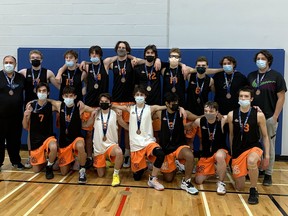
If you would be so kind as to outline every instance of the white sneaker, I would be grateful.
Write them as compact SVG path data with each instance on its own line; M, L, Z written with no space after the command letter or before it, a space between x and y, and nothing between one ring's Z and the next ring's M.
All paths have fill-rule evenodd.
M131 156L125 156L124 159L123 168L129 168L131 164L130 157Z
M149 175L148 186L151 187L155 187L153 188L159 191L160 191L164 190L164 186L160 183L158 181L157 177L155 177L151 180L150 181L150 177Z
M226 187L225 189L226 184L220 181L218 181L217 184L217 194L221 195L225 195L226 193Z
M183 177L181 184L181 189L186 190L186 192L187 192L193 195L197 195L199 191L198 192L197 188L195 188L191 182L191 179L189 179L185 181Z
M79 171L79 178L78 183L81 184L86 184L87 180L86 173L86 169L85 168L81 168Z
M178 161L180 160L175 160L175 163L179 172L185 172L185 166Z
M24 165L25 168L28 169L32 168L32 166L30 162L30 156L29 156L25 164Z

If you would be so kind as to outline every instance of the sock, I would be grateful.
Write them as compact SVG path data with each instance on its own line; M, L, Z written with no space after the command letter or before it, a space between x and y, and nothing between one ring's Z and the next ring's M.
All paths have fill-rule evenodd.
M149 180L152 181L155 177L156 176L151 176L153 175L149 176Z
M124 157L130 156L130 149L125 149Z
M52 166L54 164L48 161L47 164L47 166Z
M114 169L114 173L112 174L116 174L119 175L119 171L121 170Z
M80 164L80 171L83 167L84 171L86 171L85 166L86 165L82 166Z

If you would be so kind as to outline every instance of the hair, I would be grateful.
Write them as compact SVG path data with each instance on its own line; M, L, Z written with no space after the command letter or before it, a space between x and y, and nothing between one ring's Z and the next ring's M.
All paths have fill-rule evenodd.
M15 61L15 65L17 62L17 61L15 57L11 55L8 55L3 58L3 61L4 63L5 59L10 57L11 58Z
M223 66L223 61L226 59L231 62L233 63L235 69L237 65L237 62L235 58L231 56L224 56L219 62L220 65Z
M118 41L115 46L114 48L115 52L117 52L119 44L122 43L124 43L126 47L126 51L129 53L131 53L131 48L128 42L126 41Z
M145 55L147 51L151 49L155 54L155 58L158 58L158 54L157 47L153 44L151 45L149 45L145 47L144 52L144 57L145 59Z
M112 96L108 93L101 93L98 98L98 100L99 102L102 97L103 97L107 98L110 102L111 104L112 100Z
M179 100L179 98L177 94L176 93L168 92L164 95L164 101L168 103L173 102L178 102Z
M74 50L69 50L65 52L64 55L64 60L68 54L69 54L75 57L75 59L78 59L78 53Z
M204 108L207 107L211 109L216 109L214 110L218 111L219 107L218 103L213 101L208 101L204 104Z
M75 90L76 89L72 86L68 86L70 85L66 86L65 86L63 90L62 95L68 94L72 94L76 95Z
M38 83L38 85L36 87L36 92L38 92L38 89L45 86L47 90L48 94L50 91L50 89L49 84L42 82Z
M255 54L254 59L255 64L257 60L257 56L260 54L262 54L267 58L268 62L270 68L273 62L273 55L267 50L260 50L259 52Z
M42 52L41 52L38 50L31 50L29 53L29 57L30 59L32 54L36 54L40 55L41 59L43 59L43 55Z
M93 46L92 45L89 49L89 55L93 54L94 52L99 55L100 55L101 58L103 56L103 52L101 47L97 45Z
M206 57L205 56L202 56L198 57L195 63L196 63L197 66L197 63L203 61L207 63L207 67L208 65L208 61Z
M143 85L139 85L135 86L135 87L133 91L133 96L138 92L145 94L147 97L148 94L146 90Z
M246 85L246 86L240 88L238 94L239 96L240 91L249 92L250 92L251 98L254 98L255 91L253 87L251 86Z
M172 52L178 53L180 58L181 56L181 52L179 48L171 48L169 52L169 56Z

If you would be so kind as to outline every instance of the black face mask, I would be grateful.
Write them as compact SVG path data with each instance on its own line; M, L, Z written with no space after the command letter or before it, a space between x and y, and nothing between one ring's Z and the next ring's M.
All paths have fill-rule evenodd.
M206 72L206 68L204 67L196 67L197 72L200 74L204 74Z
M31 60L31 62L32 66L36 67L40 66L41 62L41 61L37 59L35 59Z
M105 102L99 104L101 109L104 110L108 110L106 109L110 108L110 103L103 103Z
M154 61L155 57L153 56L146 56L146 60L150 63Z
M176 111L179 109L179 104L172 104L171 110L175 112Z

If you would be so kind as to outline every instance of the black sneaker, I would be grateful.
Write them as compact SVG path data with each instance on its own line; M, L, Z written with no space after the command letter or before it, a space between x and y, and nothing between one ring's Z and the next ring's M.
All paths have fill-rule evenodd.
M258 176L259 178L263 178L265 174L265 171L263 170L259 170L259 175Z
M87 180L86 176L86 172L85 168L81 168L79 171L79 178L78 183L81 184L86 184Z
M257 192L256 188L250 188L250 193L248 199L248 203L251 204L257 204L259 203L258 196L259 198L258 190Z
M271 186L272 184L272 176L270 175L265 174L263 182L264 187L265 186Z
M19 164L12 164L12 166L18 170L24 170L24 165L21 163L17 163Z
M86 160L85 167L87 169L91 168L93 164L93 160L91 158L87 158Z
M53 165L49 166L46 166L46 179L53 179L54 177L53 169Z

